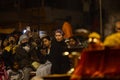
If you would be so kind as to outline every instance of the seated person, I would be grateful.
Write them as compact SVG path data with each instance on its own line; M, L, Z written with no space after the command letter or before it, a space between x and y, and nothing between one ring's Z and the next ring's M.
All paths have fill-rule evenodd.
M15 61L11 67L12 68L7 71L9 79L10 80L23 80L24 76L24 74L22 70L20 69L19 68L19 64Z

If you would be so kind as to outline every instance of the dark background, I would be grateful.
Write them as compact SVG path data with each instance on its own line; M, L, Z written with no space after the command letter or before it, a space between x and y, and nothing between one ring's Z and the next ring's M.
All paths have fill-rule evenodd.
M71 22L74 26L73 27L80 27L86 28L92 31L95 31L100 32L100 22L99 24L100 16L100 1L101 1L102 21L102 25L103 33L106 28L106 24L110 24L110 26L112 26L112 22L118 18L119 18L120 8L120 0L4 0L0 0L0 27L3 28L15 27L17 29L21 30L28 25L29 25L35 28L40 29L46 30L55 26L56 26L56 23L54 22L58 22L58 24L64 19L67 14L68 13L64 14L63 12L64 17L60 18L58 13L55 13L54 13L52 17L53 19L50 21L44 20L45 16L47 19L49 16L47 17L43 14L48 14L50 13L45 13L45 10L43 10L39 11L39 8L50 7L51 11L54 9L63 10L67 12L67 11L76 12L76 14L73 14L71 17L77 16L76 15L78 11L80 15L80 18L79 16L77 17L81 19L71 18L74 20ZM90 10L87 12L84 11L83 6L83 2L88 2L86 1L90 2L89 6ZM96 25L95 23L94 25L94 21L97 21ZM55 18L54 16L53 18L54 14L56 15ZM31 13L30 11L31 9ZM35 12L35 16L34 14ZM22 28L21 26L22 24Z

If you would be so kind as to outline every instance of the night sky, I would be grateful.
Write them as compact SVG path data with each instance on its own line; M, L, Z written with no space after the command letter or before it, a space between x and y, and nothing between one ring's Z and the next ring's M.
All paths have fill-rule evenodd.
M82 8L82 4L81 0L73 0L75 1L72 0L0 0L0 8L1 12L2 10L6 11L5 10L7 11L12 10L16 10L18 8L23 9L37 7L41 7L42 5L41 6L42 2L43 1L44 1L44 6L47 6L55 8L64 9L81 10L80 9Z

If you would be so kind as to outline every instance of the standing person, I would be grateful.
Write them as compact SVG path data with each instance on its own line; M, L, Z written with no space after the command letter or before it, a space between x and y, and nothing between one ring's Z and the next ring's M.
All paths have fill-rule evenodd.
M67 47L66 42L65 44L64 34L62 30L58 29L57 31L56 29L54 36L55 38L53 42L52 43L49 55L49 60L50 60L52 64L51 71L52 74L63 74L67 72L70 68L70 61L68 57L69 56L64 56L63 54L65 50Z
M72 36L73 36L72 25L70 23L71 17L68 16L64 22L62 26L62 30L64 33L64 38L67 39Z
M19 45L16 49L15 59L18 63L19 64L21 69L23 69L24 77L24 79L22 80L29 80L30 78L30 71L32 71L31 64L32 62L30 52L30 47L28 43L29 38L28 37L28 36L24 34L20 36L19 41Z

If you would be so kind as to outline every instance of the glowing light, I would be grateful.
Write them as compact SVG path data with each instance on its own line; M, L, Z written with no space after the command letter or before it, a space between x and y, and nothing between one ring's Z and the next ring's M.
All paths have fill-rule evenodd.
M25 28L23 31L23 34L26 33L27 30Z
M88 41L89 43L92 42L92 38L89 38Z
M99 40L95 38L94 37L93 42L97 43L98 41Z
M65 56L70 54L69 53L69 51L68 53L67 51L62 54L65 55Z

